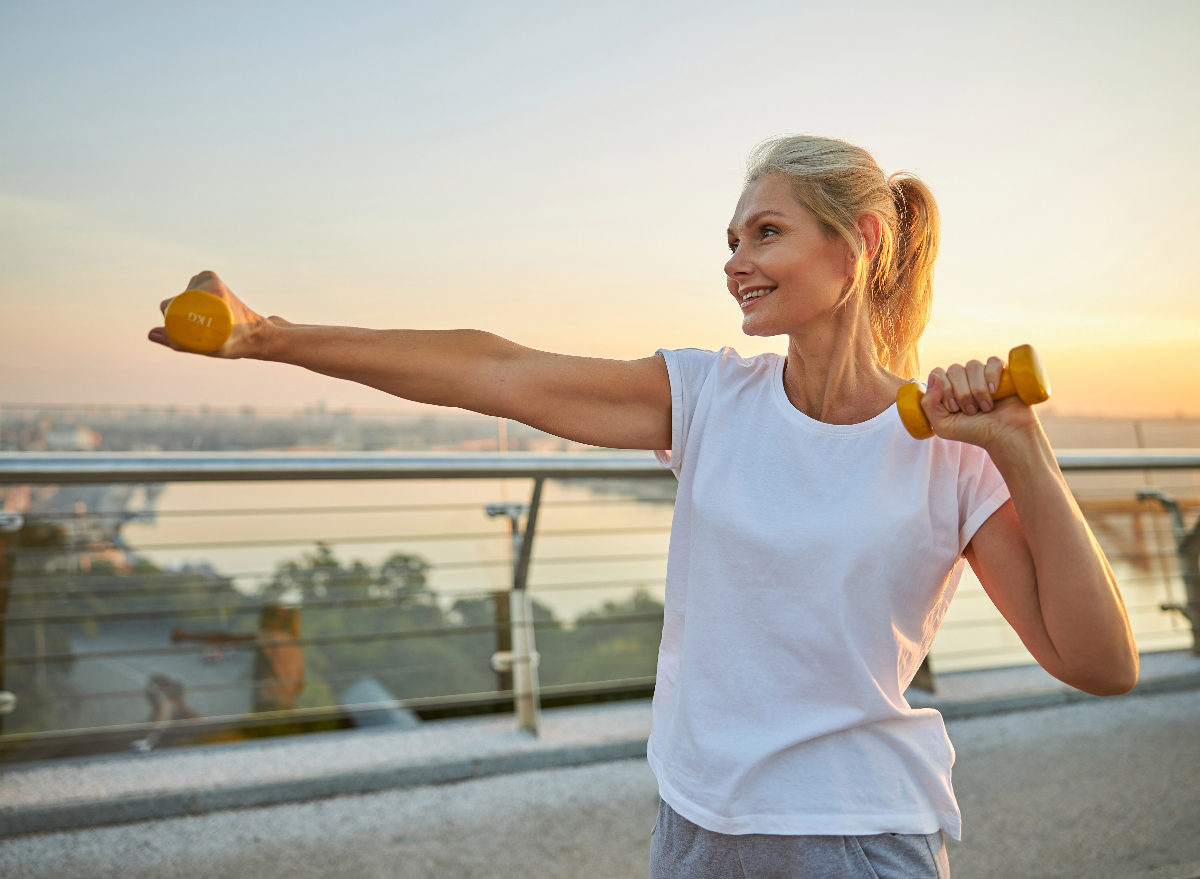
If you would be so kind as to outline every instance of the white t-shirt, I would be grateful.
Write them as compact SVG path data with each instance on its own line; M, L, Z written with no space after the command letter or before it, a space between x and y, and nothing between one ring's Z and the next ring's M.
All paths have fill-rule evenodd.
M782 386L784 357L770 353L747 359L728 349L664 351L672 392L672 450L657 455L680 479L669 550L665 613L648 755L664 801L693 824L725 834L840 835L946 832L959 839L960 815L949 780L954 753L938 711L910 707L903 695L935 636L962 574L964 549L979 526L1009 498L1009 490L984 449L938 438L916 442L904 429L894 406L860 425L830 425L808 418L790 403Z

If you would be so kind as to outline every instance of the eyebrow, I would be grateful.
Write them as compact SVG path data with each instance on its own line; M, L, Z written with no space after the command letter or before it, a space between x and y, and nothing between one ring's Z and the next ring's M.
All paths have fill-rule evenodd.
M786 215L779 211L771 209L767 209L758 212L752 215L745 220L744 224L748 226L752 225L764 218L770 216L784 217ZM727 228L727 234L733 235L733 227Z

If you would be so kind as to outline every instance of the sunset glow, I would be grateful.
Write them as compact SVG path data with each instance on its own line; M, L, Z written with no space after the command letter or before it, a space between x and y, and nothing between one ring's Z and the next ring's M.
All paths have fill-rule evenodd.
M592 10L526 3L515 13L483 4L422 11L383 4L276 14L265 6L200 9L13 5L0 12L0 309L0 343L6 353L4 402L406 406L372 391L273 365L214 363L173 355L144 341L160 300L182 290L191 273L213 268L256 309L298 321L409 327L479 326L534 347L612 357L639 357L665 346L782 350L783 341L746 339L723 285L724 229L739 192L744 158L755 142L783 132L838 136L870 149L885 170L920 174L937 194L945 222L933 319L921 351L925 368L1034 343L1048 365L1057 413L1159 416L1200 415L1200 267L1191 238L1200 220L1197 5L1013 5L949 14L935 6L757 4L752 12L715 3L615 4ZM867 26L838 40L846 15Z

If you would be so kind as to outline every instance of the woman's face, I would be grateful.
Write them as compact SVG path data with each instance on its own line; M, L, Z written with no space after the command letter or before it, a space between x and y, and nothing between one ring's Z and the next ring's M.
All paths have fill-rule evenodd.
M852 277L853 263L848 245L840 236L828 236L810 212L796 200L787 177L770 173L751 183L741 196L728 231L731 257L725 266L728 288L743 311L743 330L747 335L766 336L791 333L830 312L838 303Z

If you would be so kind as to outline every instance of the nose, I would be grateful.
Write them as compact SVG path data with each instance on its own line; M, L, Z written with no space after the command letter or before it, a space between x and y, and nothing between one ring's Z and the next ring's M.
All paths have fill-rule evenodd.
M750 261L741 255L742 248L738 247L733 252L724 267L724 271L728 278L733 279L747 274L753 269Z

